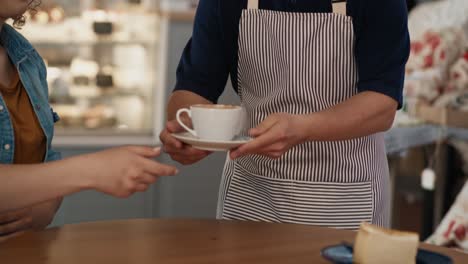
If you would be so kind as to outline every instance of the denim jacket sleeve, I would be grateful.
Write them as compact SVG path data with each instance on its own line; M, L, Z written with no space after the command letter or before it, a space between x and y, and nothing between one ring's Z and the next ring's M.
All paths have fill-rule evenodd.
M63 159L62 158L62 156L60 152L56 151L51 148L50 147L46 161L47 162L55 161Z

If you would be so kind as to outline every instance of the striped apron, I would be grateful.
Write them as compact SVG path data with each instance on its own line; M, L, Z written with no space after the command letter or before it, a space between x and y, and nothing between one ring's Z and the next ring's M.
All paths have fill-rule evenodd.
M227 160L221 182L218 205L218 218L226 219L304 224L346 229L357 229L362 221L384 226L389 225L389 174L383 132L356 139L330 142L308 142L294 147L277 161L260 155L251 155L235 160ZM354 35L352 18L336 11L344 9L334 3L334 13L290 13L258 9L258 0L249 0L248 9L243 10L240 22L238 82L241 101L248 114L250 127L255 127L272 113L307 114L324 110L342 102L357 94L357 67L354 54Z

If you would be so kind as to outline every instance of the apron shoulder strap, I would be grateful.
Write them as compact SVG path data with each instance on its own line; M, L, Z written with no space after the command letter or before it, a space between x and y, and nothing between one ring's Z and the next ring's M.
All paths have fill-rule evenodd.
M248 10L252 9L254 10L259 9L259 0L248 0L248 4L247 9L250 9Z
M333 12L334 13L338 14L347 15L346 0L332 0Z

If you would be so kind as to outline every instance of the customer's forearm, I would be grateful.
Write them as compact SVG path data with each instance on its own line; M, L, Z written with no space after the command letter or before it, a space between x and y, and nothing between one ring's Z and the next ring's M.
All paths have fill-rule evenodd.
M43 229L50 225L53 220L56 213L62 201L62 198L57 198L52 200L35 205L32 208L32 212L33 228L37 230Z
M172 120L175 119L177 111L182 108L187 108L195 104L213 104L212 102L192 92L186 91L176 91L170 97L167 109L167 116L168 120Z
M2 183L0 186L0 212L31 206L62 197L66 195L86 189L91 188L91 183L87 176L83 174L82 164L79 158L72 158L43 164L27 165L0 165L0 179Z

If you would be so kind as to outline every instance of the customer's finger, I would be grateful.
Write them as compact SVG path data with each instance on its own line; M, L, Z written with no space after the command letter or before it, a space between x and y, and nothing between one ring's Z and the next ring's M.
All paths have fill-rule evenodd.
M161 155L162 151L162 147L158 147L154 148L154 150L156 154L155 158L156 157L159 157Z
M12 211L1 214L0 215L0 225L16 221L25 217L30 213L30 209L29 208L25 208L20 210Z
M32 227L32 218L30 217L25 217L10 223L2 225L0 225L0 236L10 235L10 234L29 229Z
M8 240L19 236L25 233L25 231L19 231L21 232L17 232L7 235L4 236L0 235L0 243L4 242Z
M183 148L174 148L173 146L169 145L165 145L164 147L164 151L168 154L172 155L171 156L175 154L188 157L193 156L206 156L210 154L212 153L208 151L199 150L192 147L188 145L184 145Z
M152 160L144 159L142 162L144 169L145 172L155 176L168 176L177 174L178 172L177 168L174 167L169 165L163 164L160 163Z
M135 189L136 192L146 192L148 189L150 185L141 183L137 185Z
M153 158L159 155L160 154L159 150L152 147L140 146L129 146L128 149L132 152L138 155L149 158Z
M155 183L158 179L160 177L156 176L155 176L149 173L144 173L138 177L137 181L141 183L147 184L151 184Z

